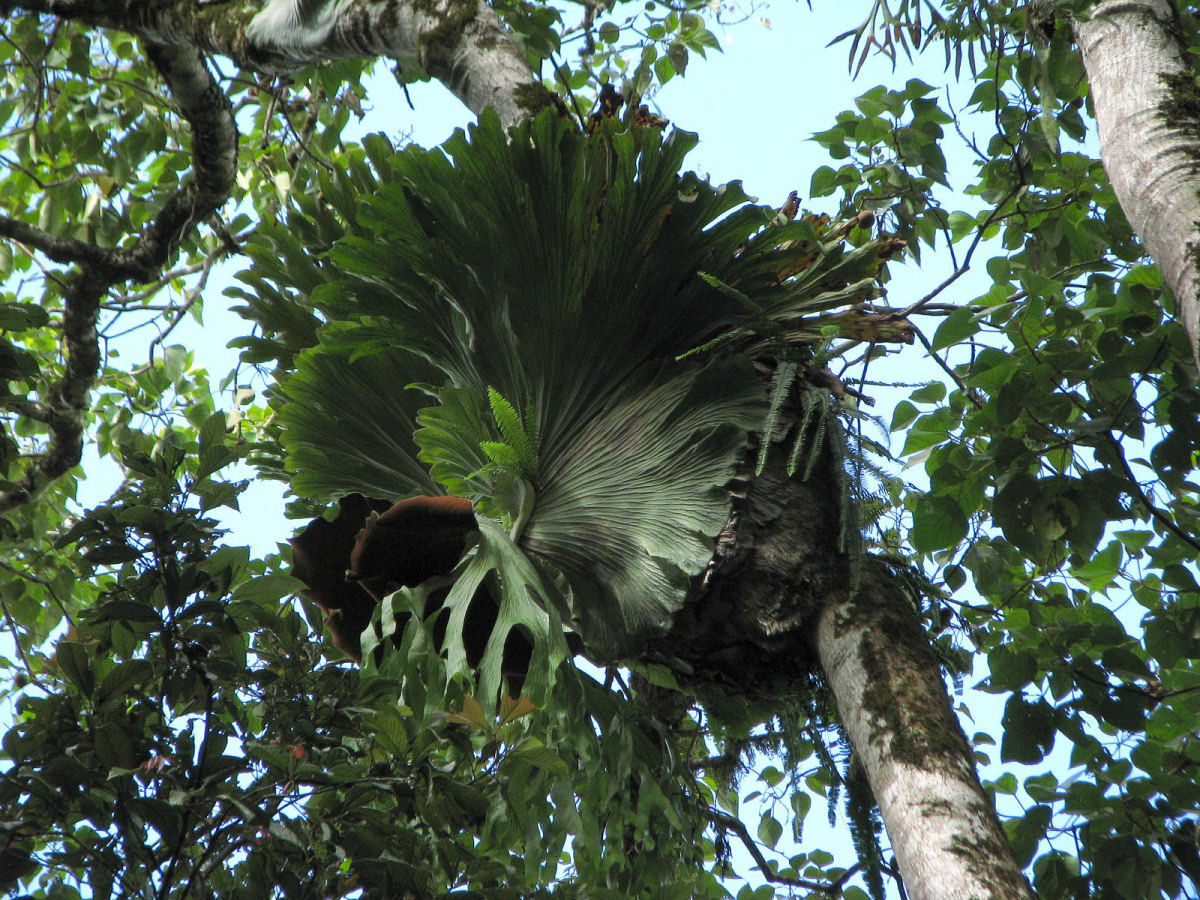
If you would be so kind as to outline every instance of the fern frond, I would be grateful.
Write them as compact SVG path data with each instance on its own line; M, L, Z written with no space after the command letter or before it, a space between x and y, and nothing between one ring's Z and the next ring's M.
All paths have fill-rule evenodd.
M752 333L750 329L740 327L731 329L704 343L675 356L675 361L679 361L708 352L739 337Z
M828 392L809 384L801 394L802 415L797 428L795 440L787 464L787 474L794 477L801 456L808 454L802 479L807 480L811 475L825 438L831 411L831 403Z
M771 380L767 415L761 430L762 437L759 449L755 475L761 474L765 466L772 439L784 402L789 395L799 370L798 364L782 359L778 364Z
M511 445L501 442L485 441L480 443L480 448L486 455L491 463L495 465L515 468L519 467L521 460L516 450Z
M481 441L481 448L495 464L514 467L523 478L531 479L537 474L539 459L538 437L536 423L532 427L532 434L515 407L494 388L488 387L488 399L492 416L505 442ZM535 421L527 412L527 420Z
M872 492L861 493L856 501L859 512L859 523L864 528L870 528L876 525L891 507L890 501L880 494Z
M851 588L853 592L858 586L862 559L865 549L859 517L858 499L861 492L861 471L857 459L851 455L846 431L834 415L827 415L826 420L833 419L833 427L828 431L830 452L834 455L836 476L841 500L841 526L839 538L840 549L849 555L851 560Z
M844 780L846 787L846 801L845 810L852 841L863 869L864 879L872 900L884 900L885 895L882 877L882 850L879 839L882 824L877 804L860 761L853 754L847 764Z
M821 448L826 445L828 434L830 430L830 420L833 419L835 432L839 429L835 418L831 413L827 394L823 393L817 394L817 398L812 402L818 411L815 417L815 431L810 443L812 450L809 454L802 478L808 480L814 470ZM843 487L839 482L839 488Z

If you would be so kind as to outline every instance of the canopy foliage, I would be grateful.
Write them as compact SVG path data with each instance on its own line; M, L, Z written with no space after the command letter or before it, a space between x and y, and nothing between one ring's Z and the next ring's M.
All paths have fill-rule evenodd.
M546 118L535 143L506 146L488 121L439 153L343 139L372 88L369 62L334 62L281 81L219 65L210 87L231 101L239 132L224 203L195 214L224 175L192 169L204 133L180 76L126 32L48 16L36 2L5 18L0 138L0 494L0 606L8 709L0 799L0 884L33 897L434 895L467 888L482 895L721 896L735 875L824 896L864 896L860 864L801 841L815 797L836 812L854 769L816 725L829 711L791 707L754 731L655 702L665 672L629 687L615 667L596 677L570 664L531 684L539 702L487 700L455 650L444 660L416 588L381 611L400 647L359 676L317 639L321 614L296 600L285 553L254 553L223 535L249 477L292 479L295 519L352 490L390 499L440 490L476 498L494 522L466 580L500 569L544 602L512 609L503 627L550 628L568 590L594 590L598 606L638 593L663 605L604 616L594 639L617 657L640 626L668 618L726 514L719 485L768 407L756 381L720 346L678 359L726 332L740 350L772 315L793 316L794 292L748 312L736 299L800 242L837 243L818 220L783 221L680 172L687 134L578 140ZM920 78L872 88L815 136L832 160L812 174L807 205L901 238L913 260L950 259L951 275L902 310L938 376L878 375L887 333L805 323L805 335L862 364L837 372L851 396L878 393L911 485L894 465L879 482L875 543L919 566L932 589L923 614L946 664L1004 699L1000 730L974 737L1018 855L1043 898L1189 896L1200 878L1198 499L1200 392L1173 301L1127 225L1094 149L1087 91L1063 3L1032 28L1025 5L899 1L847 34L855 67L866 52L945 54L948 80L968 88L957 110ZM552 7L496 3L533 67L573 111L613 81L642 96L716 44L705 4L584 7L576 18ZM213 288L222 261L247 254L252 313L238 336L244 362L210 378L173 329L227 303ZM672 447L694 445L677 468L652 444L644 456L645 507L616 501L600 473L561 462L598 453L620 423L644 414L670 420ZM600 545L570 524L574 492L586 491L645 554ZM966 172L949 167L952 123L968 138ZM89 499L105 464L121 484L107 501ZM490 331L479 322L500 309L533 311ZM667 493L678 530L654 534ZM597 283L625 307L587 307ZM850 808L856 832L875 830L869 809ZM729 841L753 847L755 865L728 856ZM535 548L558 570L519 568ZM1194 47L1200 31L1185 10L1178 26ZM528 166L556 187L532 195ZM462 353L469 340L501 342L476 356ZM484 665L487 686L500 680L495 654ZM525 482L538 503L522 522ZM983 287L956 296L969 271ZM473 310L470 297L509 301ZM281 375L274 407L262 393Z

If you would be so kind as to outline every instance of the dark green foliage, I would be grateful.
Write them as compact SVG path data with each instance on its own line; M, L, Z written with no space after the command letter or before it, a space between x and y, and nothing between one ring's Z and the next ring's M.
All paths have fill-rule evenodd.
M706 867L706 843L689 773L639 707L578 672L561 674L545 711L507 697L494 714L484 714L466 679L449 679L428 624L410 619L397 652L363 678L321 660L321 648L287 597L296 580L250 559L247 549L224 545L216 525L191 505L199 481L193 462L228 454L219 427L197 446L166 439L154 453L128 459L134 475L126 487L61 539L91 558L102 594L58 645L43 684L19 700L19 719L3 740L8 769L0 786L0 808L7 848L0 860L0 891L14 889L18 878L31 878L36 893L60 897L191 896L197 884L222 897L440 895L462 886L499 896L531 896L555 883L561 892L607 890L626 897L663 884L677 884L681 898L721 895ZM576 877L560 872L559 853L573 855Z

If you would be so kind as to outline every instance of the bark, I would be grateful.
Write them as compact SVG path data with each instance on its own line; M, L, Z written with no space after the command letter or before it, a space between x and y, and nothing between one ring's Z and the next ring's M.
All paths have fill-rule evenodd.
M1179 316L1188 335L1195 362L1200 366L1200 91L1193 71L1187 64L1177 19L1168 0L1103 0L1073 25L1075 37L1081 49L1099 132L1101 157L1124 213L1149 253L1161 267L1166 283L1176 298Z
M476 115L492 107L504 125L512 125L555 100L532 71L523 51L511 39L495 12L484 0L391 0L371 3L364 0L343 0L339 3L325 3L331 14L314 31L282 25L273 10L287 5L276 0L247 26L248 43L246 61L258 69L279 73L293 71L305 65L330 59L365 56L394 58L405 69L423 72L443 83Z
M979 782L971 749L954 713L941 674L918 617L906 598L895 590L885 566L869 564L854 599L829 603L819 617L816 636L818 653L841 720L864 769L879 807L909 897L915 900L1032 900L1033 894L1012 853L990 799Z
M751 478L756 451L749 454L744 475L737 480L744 486L744 498L735 496L733 516L718 540L716 557L702 583L696 586L665 637L650 647L652 657L685 674L691 687L725 689L751 700L794 695L800 685L809 686L818 667L807 635L826 599L845 594L849 580L849 562L840 545L838 523L842 519L837 485L828 465L818 467L808 480L786 474L789 441L777 440L762 474Z

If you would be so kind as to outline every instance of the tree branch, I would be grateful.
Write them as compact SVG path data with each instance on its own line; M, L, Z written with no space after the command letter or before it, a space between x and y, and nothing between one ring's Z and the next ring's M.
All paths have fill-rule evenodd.
M288 20L279 3L262 5L234 0L201 6L194 0L132 5L122 0L100 0L90 3L73 0L0 0L0 12L17 7L71 19L91 26L126 30L160 46L225 55L243 67L273 74L287 74L318 62L359 57L384 57L396 60L405 72L422 72L442 82L477 116L491 106L505 125L514 124L557 100L531 69L522 49L512 39L493 9L483 0L335 0L333 13L306 27Z
M732 831L739 839L756 864L765 879L771 883L788 885L831 895L840 894L840 884L835 885L781 875L774 871L749 833L745 824L735 817L710 807L706 811L706 816L713 825Z
M199 51L194 48L171 49L148 42L147 53L165 81L192 133L193 174L167 202L133 247L114 250L54 236L6 219L9 230L37 238L32 244L58 261L79 263L80 269L64 288L63 332L66 361L64 374L43 405L50 434L49 447L14 486L0 492L0 516L31 501L39 491L78 464L82 456L88 399L101 365L97 322L101 300L114 284L128 280L148 281L155 277L190 232L228 198L236 172L237 134L229 101L217 85ZM62 260L49 252L63 252Z

